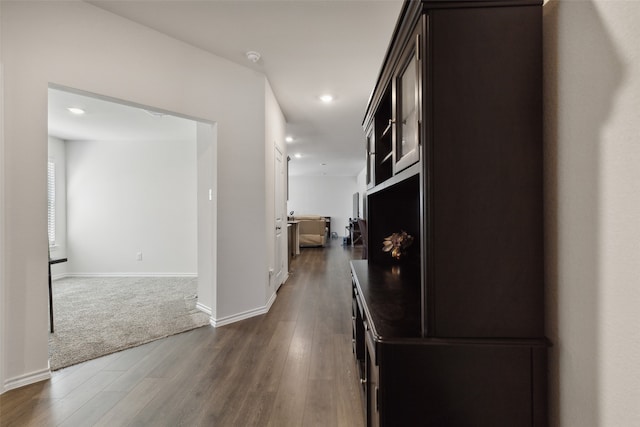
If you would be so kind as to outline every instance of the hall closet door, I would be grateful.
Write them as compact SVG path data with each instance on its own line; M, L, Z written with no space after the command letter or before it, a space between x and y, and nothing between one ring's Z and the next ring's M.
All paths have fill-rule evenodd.
M276 290L280 287L284 280L286 273L285 263L286 243L284 231L286 231L284 193L284 170L283 155L277 147L275 149L275 186L274 190L275 196L275 242L274 265L274 277Z

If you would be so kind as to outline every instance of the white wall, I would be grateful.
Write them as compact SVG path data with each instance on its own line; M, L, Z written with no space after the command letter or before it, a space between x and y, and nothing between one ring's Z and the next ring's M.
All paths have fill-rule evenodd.
M337 232L340 237L346 235L345 229L348 225L348 220L353 214L353 194L359 190L355 177L329 176L291 176L289 182L289 200L287 206L287 212L294 211L294 215L315 214L331 217L331 232Z
M640 426L640 276L640 32L640 2L612 0L551 1L544 5L544 28L546 227L547 333L554 345L550 351L550 426Z
M55 163L56 218L55 224L56 232L56 240L55 244L51 249L51 258L64 258L68 256L67 251L67 235L66 194L66 151L65 142L61 139L50 136L48 138L48 158ZM53 278L66 275L68 268L68 263L59 263L51 266L51 272Z
M83 2L0 2L2 58L4 69L4 124L5 158L2 178L4 186L4 300L1 310L5 327L2 345L5 389L48 377L47 348L47 264L46 213L47 87L51 83L159 109L217 124L217 222L217 316L231 316L238 313L249 315L263 312L268 268L266 246L264 181L265 177L264 136L266 78L262 74L234 64Z
M217 319L217 296L216 291L217 263L209 261L217 258L217 174L215 168L217 161L217 124L197 123L197 179L197 214L198 218L197 225L198 236L197 240L198 274L198 301L197 305L199 309L210 314L212 319Z
M68 269L69 274L82 276L93 275L151 276L156 275L197 275L197 223L196 200L197 173L196 162L196 123L192 122L194 139L179 141L67 141ZM137 260L137 253L142 253L142 260Z

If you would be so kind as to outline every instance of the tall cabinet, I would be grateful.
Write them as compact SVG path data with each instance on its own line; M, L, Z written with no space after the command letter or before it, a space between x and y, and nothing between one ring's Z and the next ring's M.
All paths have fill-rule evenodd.
M542 1L487 1L441 0L437 1L405 1L364 120L367 155L367 182L368 260L352 260L353 296L353 343L369 425L482 426L546 426L546 362L548 342L544 335L542 187ZM382 250L384 237L404 231L414 239L398 260Z

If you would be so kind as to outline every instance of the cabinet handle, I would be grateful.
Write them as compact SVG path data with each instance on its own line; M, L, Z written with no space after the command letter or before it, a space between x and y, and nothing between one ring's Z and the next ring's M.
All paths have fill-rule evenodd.
M415 47L415 53L416 61L420 61L421 57L420 52L420 33L416 34Z
M381 137L385 137L391 129L394 124L396 123L394 119L389 119L388 124L383 131Z
M364 385L367 383L367 379L365 378L361 378L360 381L361 384Z

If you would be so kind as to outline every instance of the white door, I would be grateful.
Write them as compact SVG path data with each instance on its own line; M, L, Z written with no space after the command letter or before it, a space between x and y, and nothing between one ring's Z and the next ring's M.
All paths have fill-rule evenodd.
M286 226L284 193L285 193L284 183L285 183L283 156L277 146L275 149L275 266L274 279L277 290L283 282L286 274L285 266L286 244Z

